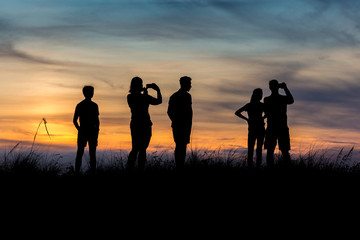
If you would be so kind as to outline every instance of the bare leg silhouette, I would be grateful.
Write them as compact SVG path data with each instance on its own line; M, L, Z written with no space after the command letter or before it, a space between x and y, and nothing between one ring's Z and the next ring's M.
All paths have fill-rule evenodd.
M267 151L266 160L268 168L269 167L273 167L274 165L274 154L275 148L268 148Z
M126 170L131 171L134 169L136 160L139 153L139 150L135 149L132 149L130 153L129 152L128 160L126 166Z
M264 139L264 137L262 136L258 137L257 136L257 141L256 158L256 167L261 167L262 163L262 150Z
M96 173L96 146L89 145L89 149L90 161L90 174L93 175Z
M84 152L84 147L78 147L75 163L75 174L78 175L80 174L80 171L82 163L82 159Z
M184 168L185 160L186 156L186 152L187 144L185 143L176 143L176 145L174 153L175 157L176 169L181 170Z
M146 158L146 149L143 149L139 151L138 160L138 169L141 173L142 172L145 170Z
M248 156L247 161L248 167L253 167L253 159L254 147L256 139L256 136L255 138L254 134L249 133L248 136Z
M283 161L284 166L286 167L291 165L291 158L289 152L289 151L282 150L281 153L282 153Z

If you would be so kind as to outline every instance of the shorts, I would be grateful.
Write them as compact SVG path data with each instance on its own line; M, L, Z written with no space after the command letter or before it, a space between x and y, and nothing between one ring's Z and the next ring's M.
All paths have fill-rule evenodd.
M137 124L131 123L130 126L132 141L132 147L133 149L142 150L147 149L149 145L152 135L152 126L148 124Z
M278 142L279 150L284 151L286 151L291 150L290 141L289 128L282 128L276 129L272 128L268 128L267 130L266 128L265 139L264 148L267 149L275 149L275 148Z
M87 143L89 144L89 147L96 147L98 144L98 137L99 131L88 131L81 130L77 132L79 133L78 134L77 143L78 147L86 147Z
M175 143L182 144L186 144L190 143L190 141L191 129L187 128L179 127L174 127L172 128L173 132L173 136Z

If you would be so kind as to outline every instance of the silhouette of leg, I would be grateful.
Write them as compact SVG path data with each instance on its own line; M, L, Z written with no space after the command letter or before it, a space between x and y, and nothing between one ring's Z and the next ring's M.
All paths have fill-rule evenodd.
M275 130L268 127L265 132L265 139L264 146L266 150L267 148L266 161L267 167L273 167L274 165L274 153L277 143L277 135Z
M262 163L262 151L264 139L265 138L261 135L262 136L258 136L256 142L257 140L256 156L256 167L261 167Z
M80 173L80 171L82 163L82 158L84 151L84 147L78 147L77 152L75 163L75 175L79 175Z
M282 156L282 162L285 167L291 165L291 161L289 152L290 148L290 137L288 128L283 128L285 129L281 129L281 131L279 135L279 139L278 144L279 142L279 148L281 152Z
M175 159L176 169L181 170L184 168L185 160L186 156L186 152L187 144L185 143L176 143L175 151L174 153Z
M90 174L93 175L96 173L96 146L89 145L89 149L90 161Z
M142 172L145 170L146 159L147 161L146 156L146 149L143 149L139 151L138 162L138 169L141 173Z
M248 167L253 167L253 159L254 147L256 139L254 135L250 131L248 134L248 157L247 159Z
M133 171L135 165L136 159L138 155L139 151L138 150L133 148L130 152L128 158L128 160L126 166L126 170L131 171Z
M275 148L271 147L272 148L268 148L267 151L266 160L268 168L269 167L273 167L274 165L274 154Z
M139 150L138 163L138 169L140 172L144 172L147 160L146 151L150 143L151 138L152 134L152 128L150 127L148 127L143 130L141 137L142 135L141 141L139 144L140 152Z
M285 166L289 166L291 164L291 160L290 155L288 150L283 150L281 151L284 163Z

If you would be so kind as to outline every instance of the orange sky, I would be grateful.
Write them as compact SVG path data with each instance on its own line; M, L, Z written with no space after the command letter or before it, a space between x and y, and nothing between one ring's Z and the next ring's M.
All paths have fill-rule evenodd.
M194 118L191 148L230 149L246 149L247 133L246 122L236 117L234 112L249 101L253 88L262 88L265 96L269 95L268 81L273 78L286 82L295 99L295 103L287 108L293 153L305 152L314 145L325 148L358 147L360 140L358 122L360 115L358 94L360 90L359 37L351 14L343 15L339 9L343 9L340 3L331 5L316 16L316 25L307 13L321 11L315 5L301 3L297 12L287 13L289 7L285 2L269 6L234 3L214 5L210 2L200 7L186 2L177 5L150 3L143 8L128 1L120 6L113 2L109 5L90 0L85 6L81 1L47 1L45 5L39 0L31 4L24 1L5 1L0 12L0 105L1 112L0 143L7 150L20 141L25 146L32 143L37 128L42 118L46 118L51 140L41 124L35 143L43 147L51 147L57 151L76 151L76 130L72 123L73 112L77 103L83 99L81 90L84 85L93 85L95 89L94 101L99 104L101 126L98 149L111 150L129 150L131 141L129 128L130 114L126 99L131 78L138 75L147 83L156 82L162 90L163 102L160 106L150 106L150 112L153 123L153 137L148 150L170 150L174 147L169 119L166 114L168 98L179 86L179 77L189 75L193 80L191 92L193 99ZM338 23L346 22L347 39L339 37L344 30ZM188 4L192 5L185 14L181 9ZM98 14L90 14L93 10Z

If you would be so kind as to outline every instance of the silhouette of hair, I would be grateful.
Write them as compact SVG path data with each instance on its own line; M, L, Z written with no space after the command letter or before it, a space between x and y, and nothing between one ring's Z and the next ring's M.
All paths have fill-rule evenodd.
M255 89L254 89L252 94L250 102L256 102L261 100L263 96L263 92L261 88L257 88Z
M188 84L192 79L191 78L187 76L182 76L184 77L181 77L179 81L180 81L180 85L183 86L181 85Z
M94 94L94 87L92 86L84 86L82 92L83 90L83 96L84 94L85 98L92 98Z
M137 77L132 78L129 91L130 93L139 92L143 89L143 81L140 77L136 76Z
M273 79L269 81L269 88L272 89L278 89L279 87L279 82L275 79Z

